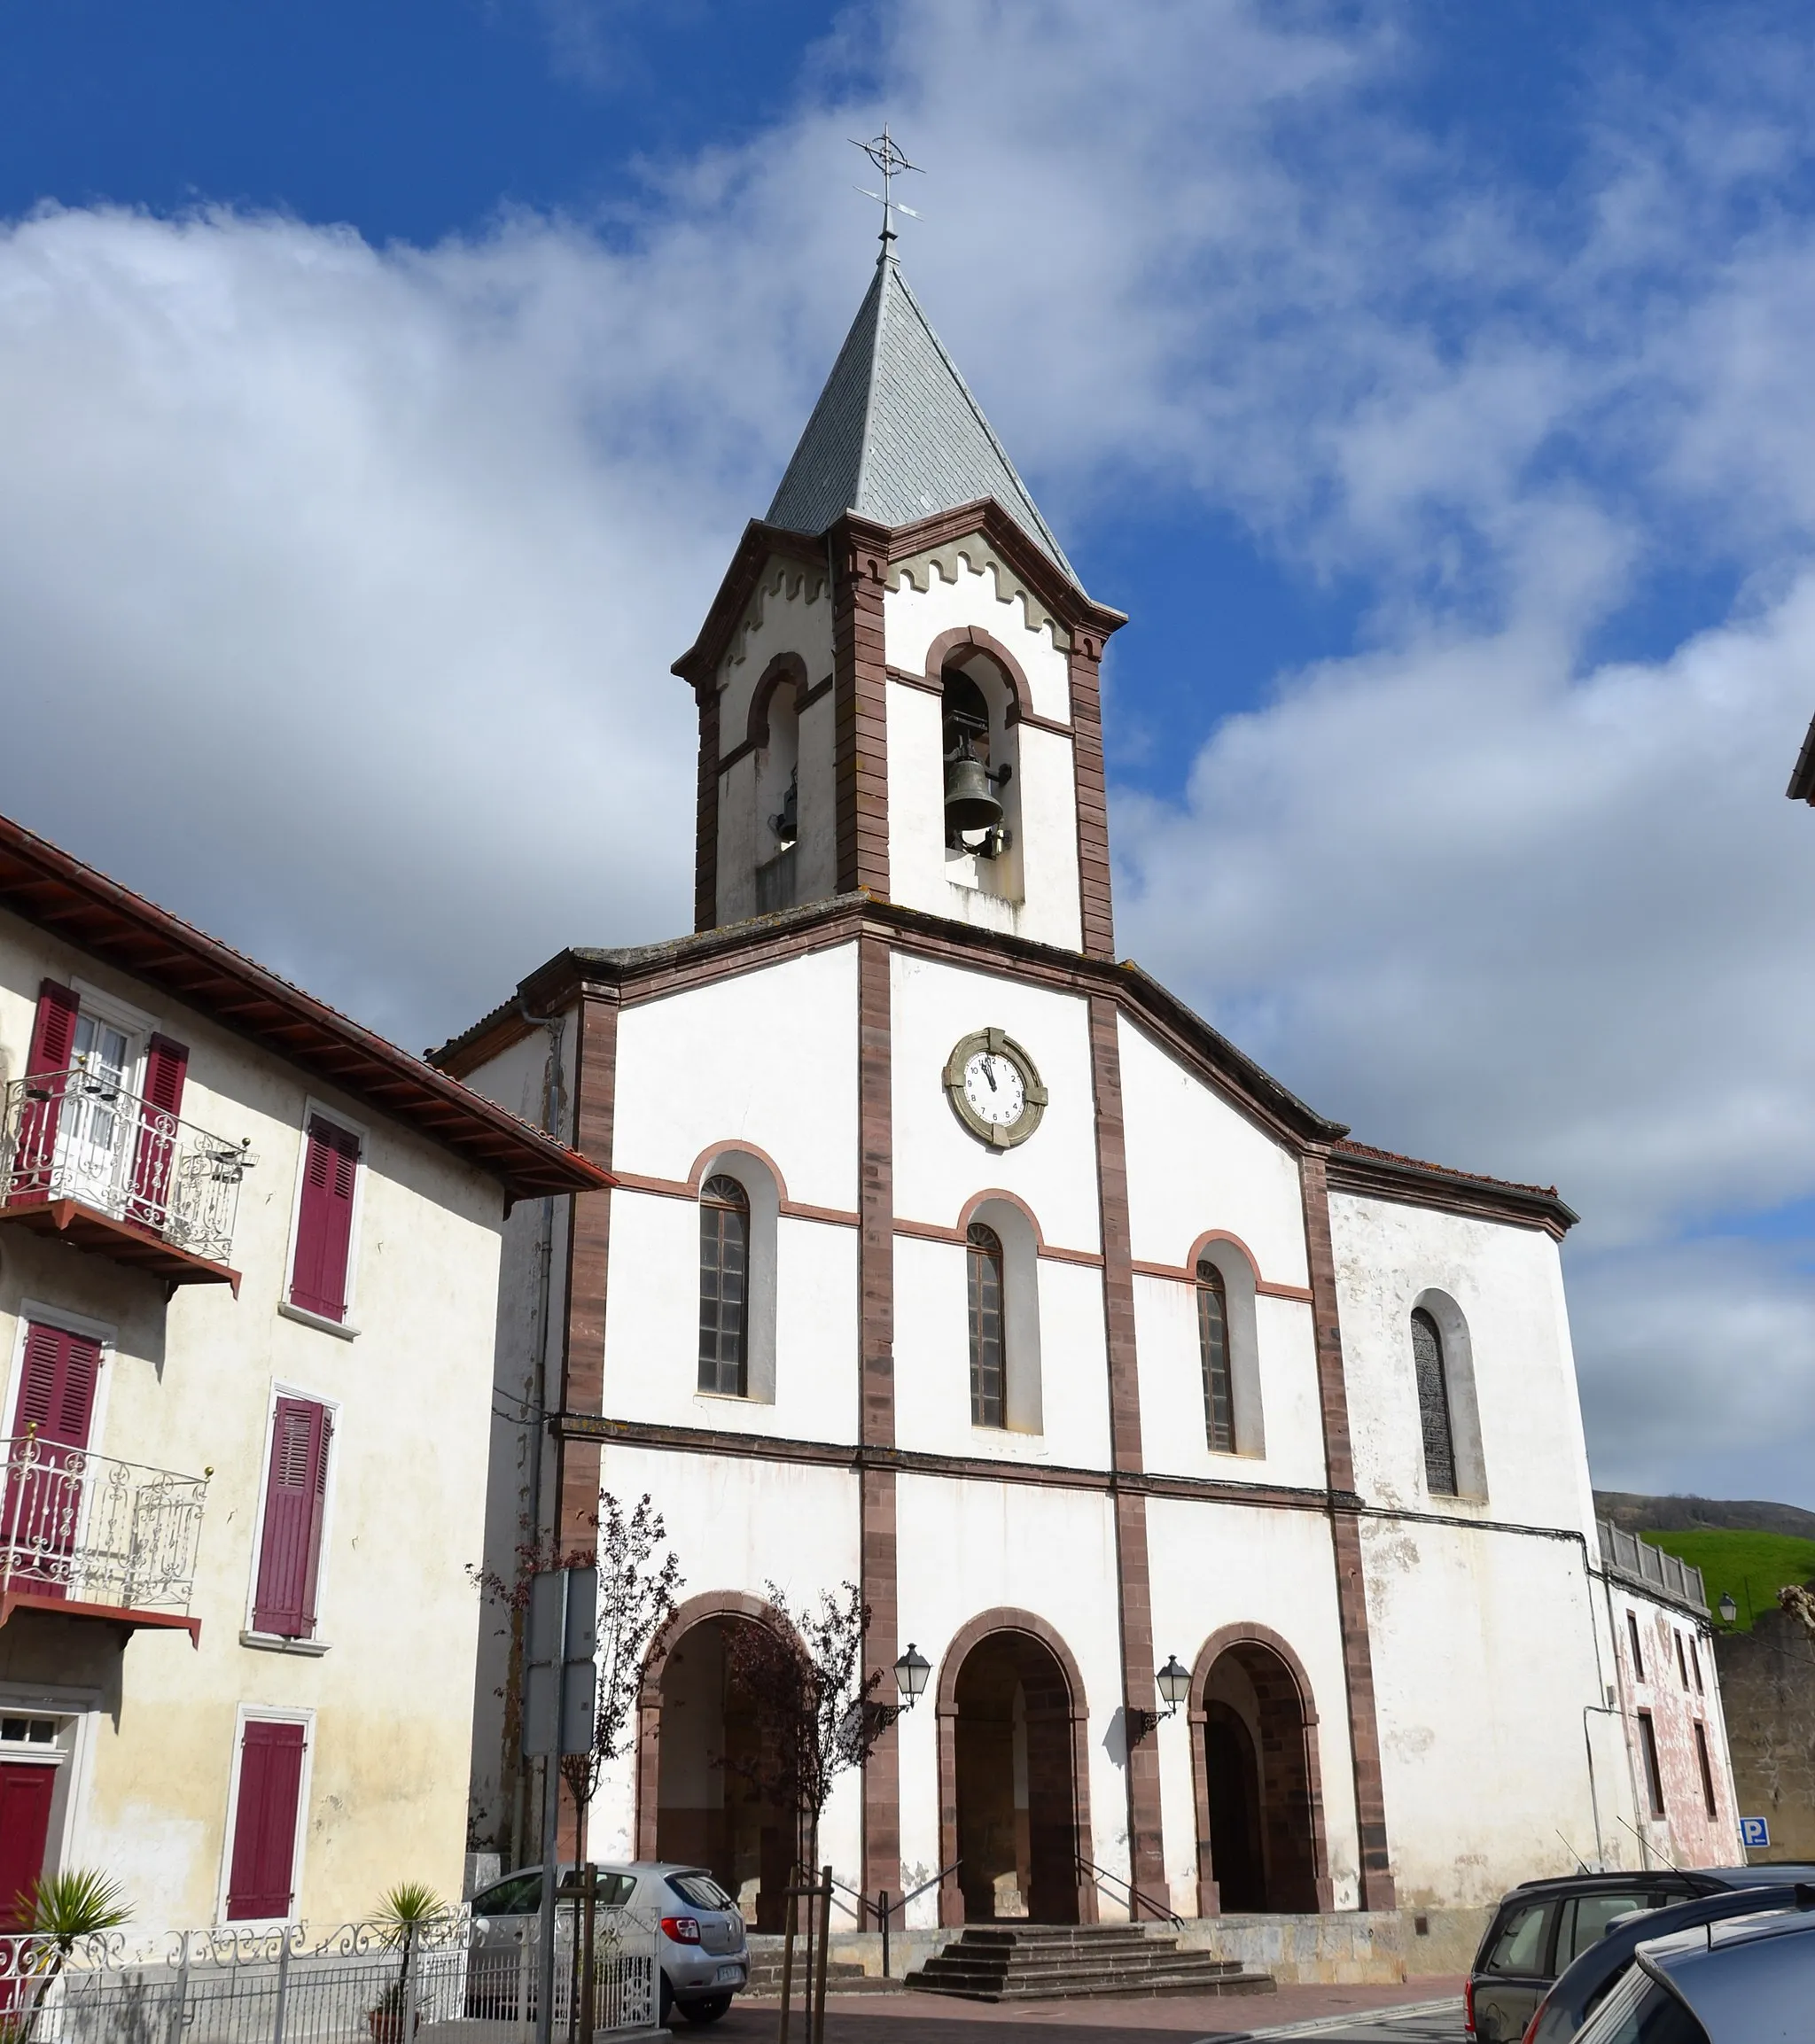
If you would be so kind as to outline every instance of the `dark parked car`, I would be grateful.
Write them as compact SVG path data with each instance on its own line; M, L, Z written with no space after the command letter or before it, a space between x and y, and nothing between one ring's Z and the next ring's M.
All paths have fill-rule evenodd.
M1480 2044L1519 2044L1552 1982L1601 1939L1616 1918L1637 1910L1652 1910L1707 1894L1815 1879L1815 1869L1799 1865L1675 1870L1662 1868L1637 1873L1582 1874L1523 1884L1503 1898L1477 1952L1467 1988L1467 2025Z
M1811 2033L1811 2011L1815 2011L1815 1909L1799 1908L1724 1920L1640 1943L1632 1963L1577 2036L1577 2044L1803 2044Z
M1800 1897L1815 1898L1815 1888L1777 1885L1765 1887L1731 1890L1615 1919L1601 1940L1580 1954L1551 1986L1525 2034L1524 2044L1567 2044L1632 1963L1638 1945L1682 1931L1764 1910L1796 1907Z

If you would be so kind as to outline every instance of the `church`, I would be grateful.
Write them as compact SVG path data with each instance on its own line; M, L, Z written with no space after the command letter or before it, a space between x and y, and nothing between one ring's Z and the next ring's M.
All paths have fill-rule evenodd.
M1099 673L1123 615L1088 595L908 285L886 234L874 277L764 519L750 522L677 673L698 707L694 932L650 946L564 950L434 1061L611 1172L610 1191L520 1201L508 1224L487 1536L501 1564L531 1529L567 1547L589 1540L600 1492L655 1501L686 1577L680 1612L650 1652L629 1746L591 1807L592 1854L710 1864L760 1927L779 1922L785 1829L718 1762L762 1734L726 1676L726 1638L768 1615L771 1582L796 1607L850 1582L870 1608L866 1659L890 1701L911 1647L925 1687L833 1795L821 1844L849 1890L904 1897L911 1926L1479 1908L1519 1879L1664 1851L1708 1861L1739 1858L1718 1693L1688 1691L1708 1796L1664 1820L1633 1764L1634 1703L1595 1523L1559 1254L1574 1215L1554 1192L1382 1153L1299 1100L1115 948ZM498 1698L516 1677L497 1638L478 1678L471 1836L511 1865L537 1858L539 1776L518 1761Z

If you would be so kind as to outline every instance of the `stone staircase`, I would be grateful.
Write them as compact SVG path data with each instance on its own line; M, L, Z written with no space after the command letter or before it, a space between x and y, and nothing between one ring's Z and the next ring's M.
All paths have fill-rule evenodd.
M1206 1953L1179 1950L1177 1938L1150 1936L1137 1925L1015 1926L967 1926L962 1936L904 1978L905 1988L987 2001L1112 1996L1140 1997L1177 1994L1232 1995L1274 1992L1274 1979Z

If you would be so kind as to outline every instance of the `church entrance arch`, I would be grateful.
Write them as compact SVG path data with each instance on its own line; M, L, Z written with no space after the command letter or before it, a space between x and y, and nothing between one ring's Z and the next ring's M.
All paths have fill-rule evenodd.
M1196 1807L1200 1915L1326 1912L1334 1906L1327 1860L1314 1706L1304 1667L1287 1642L1266 1627L1250 1624L1224 1628L1204 1644L1194 1670L1189 1710Z
M640 1696L637 1856L705 1866L736 1899L754 1929L780 1931L784 1926L784 1893L794 1857L793 1820L764 1799L737 1770L738 1762L758 1759L765 1732L750 1698L740 1692L726 1650L736 1628L780 1622L762 1601L735 1592L690 1599L681 1606L645 1666Z
M1078 1862L1089 1855L1085 1698L1075 1660L1053 1628L1031 1614L1003 1610L986 1613L962 1630L946 1653L938 1702L941 1783L941 1864L958 1870L940 1889L941 1923L950 1924L1013 1921L1070 1924L1094 1919L1094 1890Z

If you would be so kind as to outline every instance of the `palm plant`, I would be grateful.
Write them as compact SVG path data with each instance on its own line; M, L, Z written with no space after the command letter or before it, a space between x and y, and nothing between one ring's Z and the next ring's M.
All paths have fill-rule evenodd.
M387 1986L370 2014L370 2026L375 2044L396 2044L405 2034L410 1958L417 1937L427 1926L448 1916L448 1906L437 1892L424 1882L406 1881L396 1884L382 1896L373 1916L387 1945L402 1947L403 1959L399 1978ZM422 2018L418 2012L409 2028L419 2026Z
M37 1878L26 1899L27 1908L27 1933L36 1944L30 1967L41 1977L21 2032L21 2040L28 2040L45 1996L78 1940L124 1925L133 1914L121 1885L95 1868L73 1868Z

